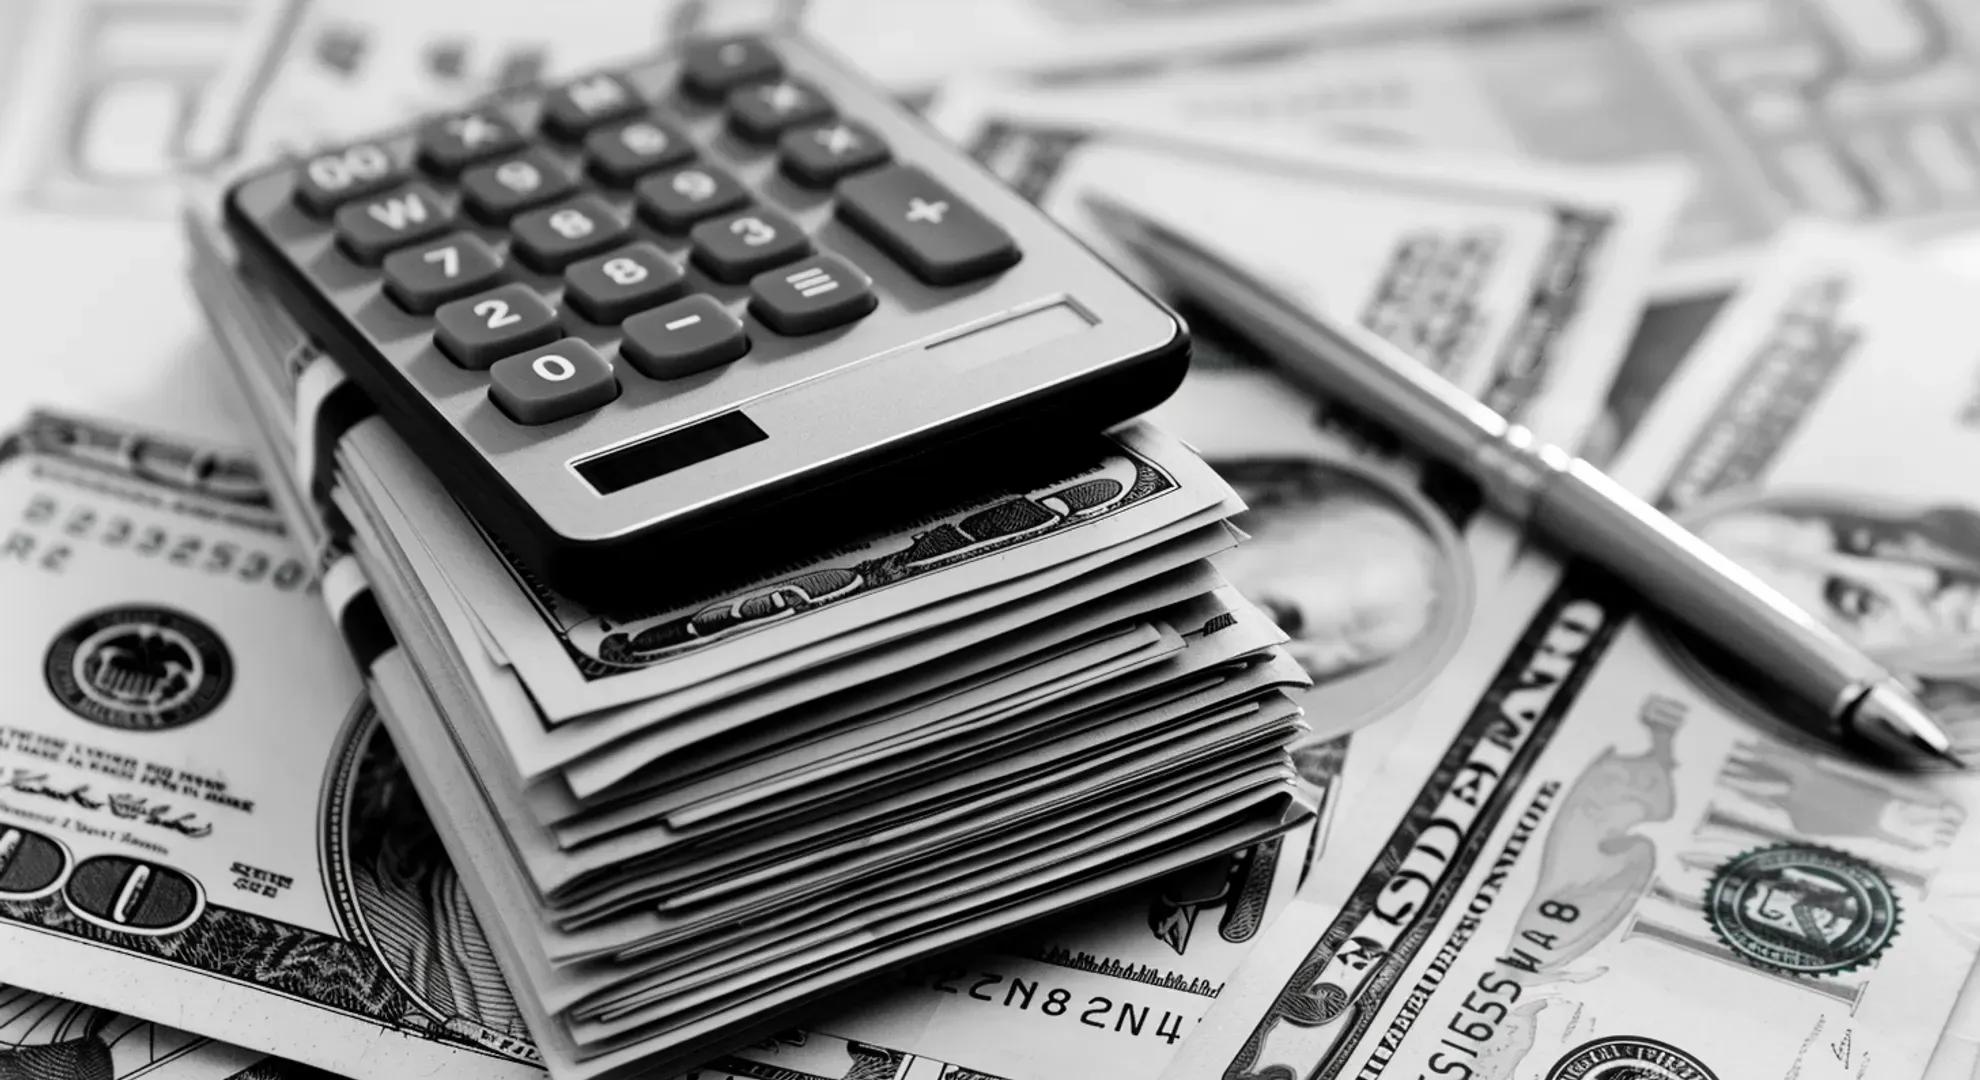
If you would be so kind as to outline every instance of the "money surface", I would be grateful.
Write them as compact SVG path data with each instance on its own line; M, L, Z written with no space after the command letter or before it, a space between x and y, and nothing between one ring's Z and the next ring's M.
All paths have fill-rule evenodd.
M1898 236L1920 237L1971 229L1980 216L1980 153L1971 137L1980 112L1980 33L1972 6L1949 0L1838 3L1825 0L1562 0L1515 14L1487 13L1348 37L1321 35L1191 67L1187 62L1120 75L1105 71L1053 84L1068 108L1187 131L1210 128L1273 143L1343 140L1476 151L1583 164L1682 158L1698 169L1701 185L1669 243L1670 267L1659 282L1666 294L1721 290L1732 284L1778 226L1798 214L1885 227Z
M112 424L41 412L5 439L0 484L8 525L1 570L17 609L0 642L18 697L0 736L0 937L8 977L29 988L179 1025L349 1075L460 1070L484 1076L536 1076L536 1058L447 864L312 587L312 570L293 549L251 462L239 455Z
M129 1080L140 1077L162 1080L327 1080L328 1074L162 1025L145 1022L87 1005L8 986L0 986L0 1076L59 1080Z
M1922 1075L1980 944L1972 916L1980 849L1969 836L1979 790L1970 779L1876 772L1803 735L1681 632L1644 617L1636 599L1591 573L1535 557L1504 595L1503 621L1467 642L1366 810L1394 822L1359 852L1364 873L1335 877L1288 908L1170 1072L1174 1076L1455 1074L1581 1076L1628 1068L1657 1077ZM1955 520L1972 494L1953 467L1973 452L1968 285L1909 265L1861 240L1812 231L1791 237L1678 373L1614 467L1616 476L1782 589L1914 683L1966 745L1973 736L1956 673L1927 659L1955 655L1969 625Z
M937 103L931 116L974 155L1090 243L1161 289L1097 224L1082 200L1097 191L1187 231L1336 318L1354 319L1382 334L1502 412L1569 446L1594 429L1647 289L1656 249L1681 196L1682 179L1669 171L1513 168L1452 157L1388 155L1351 149L1273 151L1111 119L1088 118L1049 95L957 91ZM1194 364L1180 391L1151 415L1200 451L1251 507L1237 521L1252 539L1219 560L1225 574L1293 636L1289 648L1319 685L1304 699L1317 741L1396 712L1449 659L1483 594L1517 549L1518 531L1481 510L1476 488L1449 468L1423 463L1376 424L1316 398L1269 368L1241 331L1180 299L1194 334Z

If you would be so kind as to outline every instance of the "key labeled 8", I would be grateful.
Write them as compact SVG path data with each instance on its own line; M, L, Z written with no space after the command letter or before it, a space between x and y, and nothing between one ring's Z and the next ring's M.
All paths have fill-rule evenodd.
M556 211L549 216L547 223L549 227L564 239L575 240L590 236L597 228L591 217L578 208L566 207Z

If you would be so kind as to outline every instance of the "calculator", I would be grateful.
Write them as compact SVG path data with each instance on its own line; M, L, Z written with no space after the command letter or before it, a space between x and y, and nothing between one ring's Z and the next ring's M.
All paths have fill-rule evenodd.
M719 560L740 565L816 547L875 507L939 506L945 489L1101 430L1161 402L1182 381L1188 338L1176 317L896 102L798 33L686 40L651 59L499 97L247 176L230 190L225 213L245 265L352 376L469 511L524 566L567 595L624 598L645 580Z

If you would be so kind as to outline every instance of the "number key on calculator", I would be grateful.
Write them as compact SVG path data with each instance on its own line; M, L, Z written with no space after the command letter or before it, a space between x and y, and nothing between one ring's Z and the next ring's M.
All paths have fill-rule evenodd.
M227 217L250 267L365 390L474 515L537 573L571 596L627 599L648 588L669 556L743 564L766 557L769 536L811 533L917 488L911 479L973 471L1110 425L1160 402L1181 380L1188 344L1174 317L885 95L796 35L696 40L663 55L435 116L248 177L230 192Z

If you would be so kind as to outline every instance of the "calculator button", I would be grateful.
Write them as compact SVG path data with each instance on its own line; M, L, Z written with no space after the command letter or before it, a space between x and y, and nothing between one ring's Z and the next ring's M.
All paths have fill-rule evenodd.
M566 302L590 319L602 323L617 323L631 314L677 297L685 289L682 271L652 243L640 242L571 265L565 272Z
M442 303L483 290L496 283L503 266L501 256L477 235L462 230L433 242L392 253L383 260L385 289L400 306L414 313L430 313Z
M718 280L734 283L745 281L756 274L802 257L811 251L811 243L799 226L783 215L765 208L758 208L701 223L691 230L692 256L696 263Z
M706 100L719 99L735 88L747 83L776 78L782 74L782 64L777 55L762 41L750 37L696 42L686 47L683 66L683 84L688 93Z
M727 100L732 127L743 137L759 142L773 141L786 129L827 119L833 115L833 106L822 94L805 84L789 79L780 79L773 82L744 86L732 91Z
M474 370L486 369L501 358L554 340L561 334L555 312L545 300L526 285L512 282L478 295L444 304L434 313L436 343L457 365Z
M361 263L375 264L387 251L444 233L454 226L454 207L424 183L411 183L389 192L348 203L337 210L333 218L337 235L345 250Z
M731 362L748 353L750 344L741 321L708 294L696 294L633 316L624 322L621 355L639 372L653 379L678 378Z
M592 132L585 140L585 149L594 172L609 182L621 185L629 184L642 175L655 169L683 162L694 156L694 147L679 130L671 125L651 118L641 118L630 122Z
M585 194L571 198L559 204L518 215L510 226L516 249L528 264L545 271L556 271L578 258L594 254L623 242L629 233L628 227L606 203L596 196Z
M469 111L433 120L422 127L418 138L421 160L430 170L451 177L468 165L515 150L526 142L524 134L498 113L479 111Z
M576 140L594 127L605 122L630 116L644 109L645 103L628 83L613 74L596 73L573 81L548 94L544 99L543 123L553 134L568 140Z
M825 253L754 276L750 282L749 311L760 321L780 334L795 335L811 333L857 320L874 310L876 303L869 276L841 258Z
M563 165L541 150L531 150L508 160L469 169L462 176L461 187L467 206L476 217L492 223L505 222L518 211L564 196L574 190L576 184Z
M723 170L707 165L691 165L645 178L637 184L635 191L642 213L656 226L669 232L682 232L706 218L738 209L749 201L749 191Z
M489 370L489 396L499 409L519 424L538 425L568 418L605 405L617 397L620 389L609 362L584 340L571 337L498 361Z
M879 137L864 127L847 121L834 121L819 125L801 127L785 132L778 142L782 171L793 180L811 187L828 187L841 178L861 170L885 163L890 157L889 149Z
M406 170L400 167L382 144L366 141L312 157L297 170L295 198L306 211L319 216L325 215L346 201L379 192L396 185L406 178Z
M923 282L938 285L961 283L991 274L1018 262L1021 253L1008 233L919 168L905 165L893 165L846 179L837 188L839 216L906 266Z

